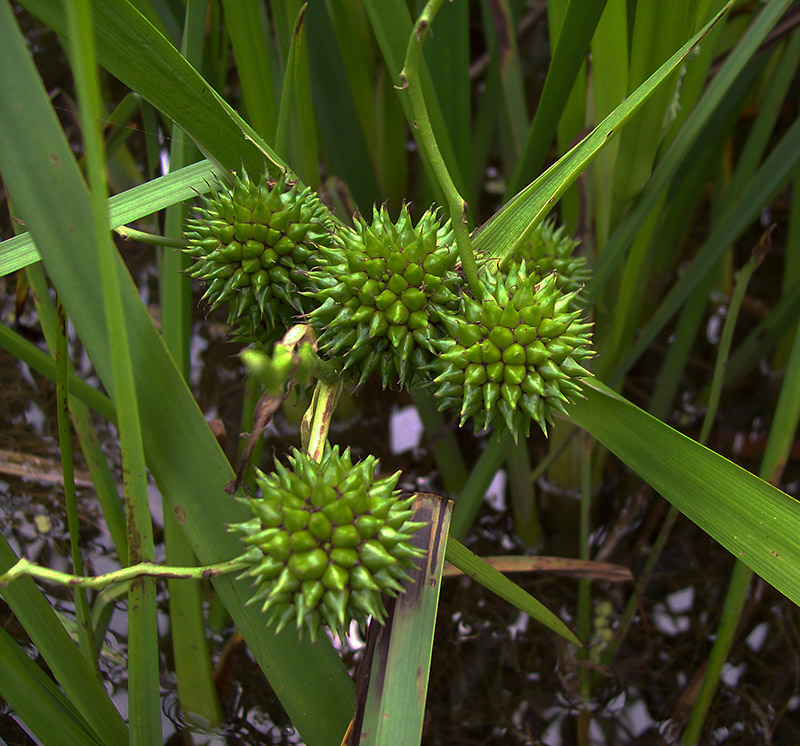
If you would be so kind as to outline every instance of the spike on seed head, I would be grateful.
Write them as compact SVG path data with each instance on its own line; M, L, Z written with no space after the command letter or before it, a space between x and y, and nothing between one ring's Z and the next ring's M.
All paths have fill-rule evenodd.
M394 489L401 473L376 480L377 459L371 456L353 465L349 450L340 453L338 447L328 447L319 463L295 449L289 457L289 468L277 463L273 474L256 473L262 497L239 500L248 506L255 517L228 528L241 536L248 548L239 558L251 567L244 573L253 580L254 590L250 603L262 604L269 624L281 629L293 620L301 637L307 631L314 642L320 623L324 623L341 639L353 618L362 625L371 614L382 623L386 613L380 594L396 595L409 577L403 568L410 568L424 552L411 544L408 539L424 524L413 522L412 498L402 498Z
M414 226L407 205L403 205L397 221L392 221L385 207L374 207L371 225L357 214L354 227L341 232L341 249L327 254L328 264L311 272L320 290L315 295L318 308L308 317L318 333L321 350L330 356L341 358L343 370L348 370L360 384L376 371L380 372L383 388L394 385L410 386L417 381L420 367L432 361L432 335L440 335L440 320L458 310L461 281L455 270L457 255L449 222L442 225L436 211L428 211Z
M274 182L265 174L256 182L244 170L234 176L232 185L217 184L211 194L202 197L203 205L186 221L184 234L189 246L184 251L196 260L189 273L192 277L212 281L203 298L214 308L224 302L229 304L228 322L235 327L235 335L245 340L271 342L281 337L296 316L310 311L312 306L305 293L312 290L309 272L319 261L320 247L331 249L336 243L332 216L313 191L289 180L286 173Z
M467 319L466 314L456 316L448 323L454 341L434 343L442 354L428 367L433 376L434 395L440 400L439 409L459 408L461 426L472 418L476 430L499 426L507 428L516 440L520 431L527 435L532 421L536 422L546 435L553 411L564 412L564 406L580 396L579 379L589 374L579 363L594 354L590 348L590 325L579 320L580 312L557 302L561 294L556 270L541 278L536 266L524 260L512 263L507 273L483 274L484 300L474 308Z

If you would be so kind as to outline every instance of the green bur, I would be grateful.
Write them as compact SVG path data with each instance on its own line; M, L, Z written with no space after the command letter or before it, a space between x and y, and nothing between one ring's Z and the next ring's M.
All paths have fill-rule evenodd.
M404 590L402 583L411 580L405 569L414 568L414 560L425 552L409 543L410 536L425 524L412 521L414 497L402 498L395 488L401 472L379 480L374 476L379 461L371 456L354 465L348 448L341 455L337 447L327 447L320 463L294 448L287 467L276 461L275 473L257 472L262 498L239 498L252 512L255 518L228 528L239 535L248 547L240 559L252 566L242 574L253 579L254 594L248 602L260 604L269 624L275 626L277 632L293 621L302 637L305 630L315 642L322 622L341 640L353 619L363 626L370 615L383 624L387 614L381 594L395 596Z
M204 203L186 223L185 236L189 244L186 251L195 261L188 274L209 283L204 297L213 307L228 302L228 323L234 326L236 336L247 341L272 342L281 337L296 316L310 312L312 304L305 294L310 288L309 270L318 264L319 248L334 246L333 220L330 212L310 189L288 179L284 174L274 183L265 175L256 183L245 172L235 177L232 188L220 187L216 192L203 198Z
M448 222L442 226L435 211L426 212L415 226L404 205L396 222L392 221L385 208L375 209L371 225L358 215L354 228L340 232L342 247L324 251L328 266L314 273L314 279L322 289L315 296L319 306L310 315L310 322L319 333L320 348L327 357L341 360L342 368L362 383L375 371L379 369L383 388L397 384L410 388L417 380L420 369L431 363L435 355L434 341L442 334L441 318L458 311L461 281L454 269L458 257Z
M484 299L481 303L464 295L462 312L458 316L442 318L450 337L435 343L441 354L432 365L434 393L439 400L439 409L459 408L461 427L471 418L477 431L493 426L505 426L517 440L519 431L529 436L531 422L536 422L546 435L554 411L566 412L566 405L581 396L579 379L591 374L579 364L594 353L589 349L591 324L579 320L581 311L575 308L578 290L565 294L559 287L557 272L552 272L540 280L535 267L524 260L512 263L509 272L483 276Z
M590 278L591 273L585 258L574 254L579 243L565 234L565 227L556 228L553 219L538 224L527 240L515 248L512 257L518 261L526 260L528 275L536 275L537 283L553 272L556 272L556 286L564 293L573 293L580 290ZM576 308L579 297L573 296L576 300Z

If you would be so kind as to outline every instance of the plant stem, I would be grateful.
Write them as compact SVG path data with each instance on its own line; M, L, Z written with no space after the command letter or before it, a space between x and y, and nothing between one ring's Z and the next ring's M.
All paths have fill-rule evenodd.
M592 439L585 432L582 436L582 448L580 472L581 494L579 543L579 558L587 562L590 558L591 505L592 484ZM579 659L585 662L590 658L589 646L591 641L591 581L585 578L578 581L578 635L586 647L577 651ZM578 668L580 692L583 700L577 719L578 743L589 744L588 734L592 716L589 703L592 693L592 671L584 664Z
M79 542L79 518L74 478L74 469L68 399L69 390L68 385L69 364L68 359L67 322L63 306L58 302L57 308L56 364L57 368L57 419L65 498L73 571L79 575L83 575L83 562ZM90 620L90 614L88 600L84 590L78 589L74 594L77 626L80 649L90 666L94 668L96 663L96 647Z
M523 440L510 446L506 456L506 465L508 480L508 490L511 500L514 519L515 533L530 547L539 548L543 538L543 531L539 515L530 460L529 440Z
M330 421L341 391L340 384L329 384L318 380L311 405L304 419L304 425L310 418L310 428L308 432L308 444L306 449L309 455L316 461L320 461L322 458L330 426Z
M451 494L458 494L464 486L467 478L468 468L454 432L449 428L443 415L437 410L435 401L429 393L421 389L416 389L409 393L423 424L426 438L435 463L440 475L445 491Z
M185 720L210 728L218 727L222 720L222 711L214 679L214 672L207 639L204 610L204 585L201 581L169 579L167 583L173 660L181 713ZM191 282L186 272L191 262L183 252L167 248L159 251L158 271L161 306L161 328L164 341L184 379L188 382L190 377L190 352L192 321L192 301ZM166 496L162 495L165 562L172 566L194 566L198 564L192 544L185 534ZM193 65L202 66L207 4L204 0L187 0L181 42L181 52ZM173 125L169 164L170 170L175 171L197 160L200 154L196 147L177 125ZM166 240L180 244L186 211L185 204L177 203L166 208L163 234Z
M419 147L425 152L446 199L460 259L471 293L476 300L482 300L483 292L478 276L478 271L471 245L466 219L468 205L458 191L447 168L437 143L425 103L419 72L421 57L422 42L429 27L442 4L443 0L429 0L419 17L409 38L404 65L399 75L408 93L414 118L413 127Z
M698 741L724 666L736 636L741 615L751 583L753 571L741 562L737 562L732 573L713 647L709 656L707 669L682 741L687 746L691 746ZM792 348L759 472L759 476L773 484L779 484L800 418L800 325L796 330ZM755 268L762 258L763 238L751 260L742 272L737 287L745 285L750 275L750 267Z
M180 238L170 238L156 234L152 234L124 226L114 228L114 232L123 239L129 241L135 241L146 244L181 249L185 249L188 245L186 241Z
M512 444L512 434L506 429L493 434L469 475L465 484L458 497L451 522L450 535L455 538L463 537L471 526L480 509L484 497L489 486L503 463Z
M128 537L128 564L154 560L153 531L149 502L141 422L120 280L120 260L112 241L108 215L104 144L100 128L101 104L90 3L86 0L76 0L66 5L72 68L77 91L90 191L94 233L97 248L112 372L114 402L117 408ZM130 584L128 599L129 742L131 746L146 746L162 741L159 672L158 635L156 613L155 582L139 578Z
M62 572L43 567L22 558L0 577L0 589L23 577L31 577L43 582L83 589L100 589L110 585L127 582L144 577L172 579L176 578L202 580L239 571L247 568L248 564L238 558L224 562L205 566L175 567L149 562L144 562L124 567L119 570L95 576L76 575Z

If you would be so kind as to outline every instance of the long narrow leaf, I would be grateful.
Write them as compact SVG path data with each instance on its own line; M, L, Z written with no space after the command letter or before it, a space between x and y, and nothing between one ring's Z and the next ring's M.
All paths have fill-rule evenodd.
M704 247L695 258L684 275L670 290L655 312L651 321L641 333L634 347L619 366L616 376L620 376L630 368L686 299L695 285L711 270L722 254L750 224L775 193L790 177L795 166L800 160L800 120L797 120L789 129L741 194L728 208L726 212L716 225Z
M704 28L684 45L619 106L589 135L521 192L475 233L473 243L475 249L487 251L496 257L506 257L515 246L525 240L530 233L614 134L626 123L678 66L694 47L723 16L733 2L729 2Z
M276 93L275 89L272 51L268 42L268 35L265 26L265 7L256 0L223 0L223 5L227 30L230 35L248 118L253 127L269 142L273 141L277 120Z
M87 663L47 600L31 580L24 578L3 589L2 596L27 632L69 700L106 746L115 746L129 742L126 727L94 671ZM16 563L18 558L4 537L0 537L0 573L4 573Z
M570 418L600 441L684 514L767 581L795 603L800 603L800 588L795 581L800 571L800 503L766 482L659 421L598 382L593 380L583 386L586 397L570 409Z
M183 717L210 727L217 727L222 719L222 711L213 676L213 667L206 637L202 582L195 580L168 580L171 637L179 700ZM162 250L159 263L159 292L161 303L161 329L164 340L183 377L188 381L190 373L190 350L192 323L192 300L191 281L186 272L190 261L182 252ZM188 0L181 49L192 64L199 65L203 52L207 3L203 0ZM181 529L173 512L165 504L163 524L167 564L175 566L196 565L193 548ZM197 150L185 137L174 136L181 131L175 125L170 150L170 168L177 170L199 157ZM167 207L164 224L165 237L179 238L183 229L186 207L180 203Z
M108 220L105 157L100 126L101 110L100 89L89 0L75 0L67 8L72 70L76 88L89 189L89 196L95 240L94 249L98 262L111 362L111 389L117 412L129 555L123 560L128 564L154 560L153 526L150 511L147 475L128 331L119 292L120 280L116 270L117 253L111 237ZM148 746L161 739L158 636L155 579L139 578L130 583L128 597L128 701L130 746Z
M14 117L0 117L0 165L11 195L42 253L48 272L104 385L111 386L111 373L105 320L97 311L103 306L88 193L75 161L7 6L3 5L8 17L0 26L0 52L3 69L15 69L15 76L0 76L0 110L14 112ZM226 524L243 520L245 511L226 495L224 487L235 476L168 353L120 259L117 264L129 333L148 467L204 564L230 559L243 551L238 541L226 531ZM250 591L247 583L226 577L215 580L217 590L293 720L308 744L328 744L332 734L344 733L353 705L353 684L328 640L298 643L293 629L277 636L266 630L259 609L246 605Z
M492 592L526 613L539 622L571 642L580 645L580 641L561 619L518 585L514 583L493 567L473 553L456 539L449 537L447 542L446 559L466 575L477 581Z
M138 186L108 199L109 221L113 229L133 222L153 213L211 190L212 186L222 175L222 171L205 160ZM0 243L0 276L19 270L40 259L33 238L28 232Z
M398 597L387 625L378 630L369 680L369 685L359 742L385 746L396 746L400 744L418 744L422 736L432 648L452 503L434 495L419 494L415 503L416 519L429 524L414 535L413 544L427 549L427 555L416 572L410 573L414 584L408 584L405 593Z
M521 185L534 179L543 163L579 71L585 59L598 22L605 6L606 0L570 0L563 23L564 33L560 34L547 75L537 111L529 131L523 152L508 185L507 197L513 195Z
M734 54L729 55L723 67L710 83L703 98L688 117L684 126L672 142L653 173L638 199L636 205L615 230L593 271L593 276L587 287L587 299L591 302L595 300L662 194L669 187L676 170L683 161L699 134L715 114L719 105L758 49L769 32L790 4L792 0L772 0L767 3L739 41ZM727 2L720 13L724 13L731 5Z
M91 731L72 705L38 666L14 642L8 633L0 626L0 695L44 746L59 746L65 743L77 746L97 746L102 743Z
M98 61L107 70L164 114L179 124L207 156L228 170L237 170L242 166L254 173L259 173L266 167L272 170L281 170L282 163L259 134L238 115L187 61L169 41L164 37L126 0L107 0L93 4L94 31L98 46ZM26 0L23 5L60 35L68 36L62 3L57 0Z

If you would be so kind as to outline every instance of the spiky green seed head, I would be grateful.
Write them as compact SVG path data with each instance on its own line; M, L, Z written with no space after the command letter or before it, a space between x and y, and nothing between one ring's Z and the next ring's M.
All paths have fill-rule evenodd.
M215 192L203 198L203 204L186 223L185 236L189 244L185 251L195 260L188 274L209 283L204 297L213 307L228 302L228 323L234 326L236 336L248 341L271 342L283 335L295 316L311 311L310 301L304 293L310 290L308 271L316 264L319 246L334 246L332 215L311 189L289 180L285 173L275 183L264 174L258 183L244 172L234 177L232 188L220 185Z
M410 386L421 368L431 362L435 353L433 342L439 332L440 317L456 312L459 304L460 278L454 270L457 258L449 222L442 225L435 211L426 212L415 226L404 205L397 221L393 222L385 208L375 208L371 225L358 216L353 229L341 232L342 249L324 251L329 263L318 283L328 285L317 293L318 306L310 315L310 322L319 332L320 349L330 357L341 359L343 368L362 384L374 370L379 370L384 388L396 384Z
M536 422L546 435L554 411L565 412L565 406L581 396L579 380L590 374L580 363L594 353L589 349L591 325L580 319L580 311L571 308L577 291L565 294L558 288L557 273L553 272L540 281L536 272L530 273L525 260L513 263L508 273L483 276L484 298L480 303L464 295L462 314L443 318L450 338L436 342L441 354L433 365L435 397L439 399L439 410L458 408L462 427L471 417L476 431L493 426L506 427L516 439L520 431L528 436L531 422Z
M412 545L408 538L424 524L412 521L414 497L402 498L395 488L400 472L386 478L376 479L377 459L371 456L353 465L349 449L340 454L338 447L328 447L320 463L295 449L289 457L288 468L277 461L275 471L269 475L259 472L256 478L263 495L259 498L241 498L255 517L245 522L229 526L229 530L239 534L247 548L241 559L251 565L242 575L252 578L254 592L248 604L259 604L277 633L292 621L302 636L306 631L315 642L322 622L341 640L353 619L363 626L369 615L383 624L387 615L381 594L396 596L410 578L406 571L424 551Z
M528 274L536 276L537 282L556 271L556 285L564 293L573 293L580 290L589 279L591 274L585 258L575 253L580 243L565 235L564 225L556 229L554 220L547 220L538 225L527 240L517 247L513 254L513 259L526 261ZM575 296L576 304L579 304L579 297Z

